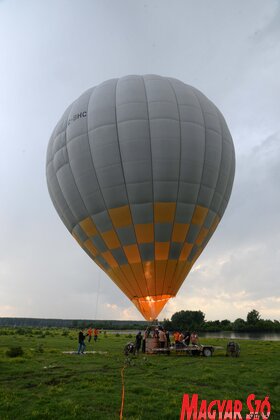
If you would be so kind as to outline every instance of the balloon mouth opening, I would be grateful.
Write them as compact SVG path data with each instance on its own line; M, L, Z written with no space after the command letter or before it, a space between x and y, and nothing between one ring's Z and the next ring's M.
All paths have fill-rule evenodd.
M166 295L147 296L141 297L135 297L131 299L134 304L144 317L147 321L152 321L156 319L158 315L161 311L170 298L174 297L174 295L168 295L164 294Z

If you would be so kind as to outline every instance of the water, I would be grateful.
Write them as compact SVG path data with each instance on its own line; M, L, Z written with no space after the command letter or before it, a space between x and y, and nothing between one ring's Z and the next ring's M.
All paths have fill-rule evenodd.
M243 332L242 332L220 331L222 332L202 332L198 335L201 337L210 338L226 338L230 340L239 339L254 340L275 341L280 341L280 333L269 333L247 332L249 333Z
M220 331L222 332L201 332L198 337L209 338L225 338L231 340L241 339L252 340L276 341L280 341L280 333L268 333L248 332L250 333L242 332ZM126 335L131 334L135 336L139 330L113 330L109 331L107 330L108 333L113 334L122 334Z

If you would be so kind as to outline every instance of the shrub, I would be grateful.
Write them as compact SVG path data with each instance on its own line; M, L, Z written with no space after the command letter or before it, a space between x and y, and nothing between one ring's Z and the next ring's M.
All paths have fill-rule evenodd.
M44 351L43 345L42 344L38 344L35 350L37 353L43 353Z
M29 329L25 328L17 328L15 331L15 333L21 335L25 335L29 334L32 330L30 331Z
M13 346L15 347L10 347L9 350L7 350L6 354L7 356L13 358L11 357L15 357L22 356L23 355L23 351L22 347L18 346L18 347Z
M115 334L116 337L120 337L120 334L118 333Z

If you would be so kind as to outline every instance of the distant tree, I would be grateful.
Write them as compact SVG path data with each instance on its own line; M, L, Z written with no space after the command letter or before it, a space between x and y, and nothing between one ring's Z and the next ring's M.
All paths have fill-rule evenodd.
M216 321L207 321L203 323L203 327L202 330L205 331L215 332L220 330L220 321L214 320Z
M168 330L172 330L173 329L172 327L172 323L169 319L165 319L164 317L163 324L164 329Z
M188 329L193 330L199 329L199 327L203 325L204 321L205 315L202 311L191 311L187 310L187 311L182 310L173 314L171 318L172 328L172 329L177 330L184 330Z
M233 323L233 330L236 331L244 331L246 328L246 323L243 319L239 318L237 318Z
M231 321L227 319L225 319L220 322L222 329L229 330L231 327Z
M276 330L275 325L275 323L273 321L269 320L260 319L258 323L256 325L255 323L257 330L265 331L269 331L272 332Z
M247 316L247 323L250 325L255 325L259 322L260 318L260 313L256 310L254 309L248 313Z

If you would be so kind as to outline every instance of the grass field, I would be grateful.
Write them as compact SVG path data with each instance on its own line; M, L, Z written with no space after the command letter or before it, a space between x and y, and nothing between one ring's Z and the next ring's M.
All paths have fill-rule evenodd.
M107 338L102 335L98 341L87 346L87 350L107 351L107 354L89 354L82 356L61 353L65 351L77 350L77 331L53 329L29 329L22 330L0 329L0 420L43 419L119 419L122 390L121 369L125 366L124 372L125 394L123 418L131 420L142 420L179 419L183 394L199 394L199 398L207 401L228 399L241 400L245 407L248 394L254 393L259 400L268 395L271 406L270 420L280 419L280 342L256 341L239 341L241 348L241 358L225 358L225 350L219 350L210 358L185 356L145 355L128 357L123 356L123 346L132 339L124 335L108 334ZM7 357L6 352L11 346L21 346L24 353L18 357ZM202 339L203 343L226 347L227 340L219 339Z

